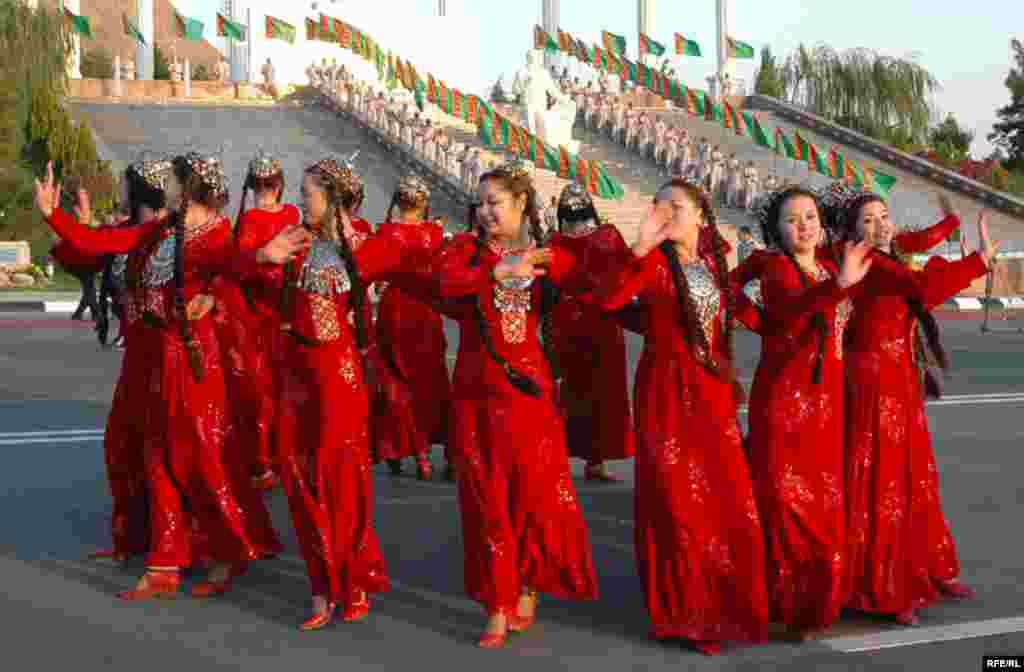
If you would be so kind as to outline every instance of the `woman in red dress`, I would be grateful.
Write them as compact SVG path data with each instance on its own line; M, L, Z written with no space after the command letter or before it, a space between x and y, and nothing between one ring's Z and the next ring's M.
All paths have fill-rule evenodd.
M379 365L371 348L371 317L366 287L403 263L402 249L385 238L362 233L354 215L363 199L363 184L350 165L326 158L306 169L302 189L306 224L314 233L314 244L284 271L283 317L287 335L282 340L283 381L279 419L279 453L290 510L311 582L313 614L299 626L304 630L322 629L332 621L335 609L340 605L345 622L364 619L369 611L369 594L388 590L385 565L372 524L372 476L370 470L370 400L375 388L366 376Z
M719 653L721 641L759 642L766 639L768 618L764 539L737 418L738 389L733 362L732 339L733 308L726 259L727 242L720 235L709 195L699 183L677 178L663 186L627 260L606 278L601 305L610 310L621 309L638 296L646 316L644 348L636 376L637 450L635 504L637 564L655 639L687 638L705 655ZM560 256L557 249L551 271L556 274Z
M575 599L596 599L597 586L586 528L570 476L562 419L557 406L551 366L537 335L538 323L546 318L551 305L542 295L541 282L532 282L535 265L550 260L551 252L535 248L530 232L539 240L541 229L531 177L522 167L503 167L482 175L480 185L481 202L476 213L481 235L459 234L443 249L439 263L441 296L463 300L467 310L459 316L461 339L452 387L451 455L455 462L463 533L465 584L470 596L485 607L489 619L478 646L489 648L503 646L509 629L524 631L534 620L537 591Z
M282 260L304 244L304 237L284 233L247 260L233 252L229 221L219 212L227 198L227 184L218 161L192 153L175 158L167 190L168 203L178 206L168 220L151 220L135 227L94 229L82 226L56 207L60 190L53 182L52 167L43 183L36 182L36 203L54 231L90 254L115 254L147 249L141 276L144 315L155 329L149 405L145 415L144 469L150 505L150 540L146 572L135 588L119 595L130 601L176 594L181 570L204 558L212 561L209 580L193 586L193 594L200 596L223 592L248 561L281 551L263 502L242 471L226 459L229 424L223 368L210 314L215 303L208 293L214 276L221 273L242 274L254 265L252 259Z
M381 364L378 376L382 394L382 404L375 443L378 458L387 460L394 474L400 473L402 457L416 458L419 480L430 480L433 469L429 455L432 444L447 444L447 422L450 409L450 387L447 364L447 345L441 315L432 305L410 294L394 284L388 284L383 290L378 308L376 326L376 348ZM411 281L437 285L430 272L444 237L444 229L429 218L430 188L422 178L408 175L400 181L393 195L386 222L379 227L377 234L391 238L404 248L416 248L419 252L420 267L403 266L403 273L420 276ZM398 221L392 219L393 210L398 207Z
M241 283L226 281L219 284L217 297L227 308L220 313L224 319L218 322L228 376L229 392L236 403L241 455L256 485L263 489L273 488L278 482L275 472L277 467L272 448L277 408L278 378L277 347L280 336L279 294L268 289L272 284L258 277ZM243 253L250 253L261 247L286 228L299 225L300 213L294 205L281 202L285 184L279 161L260 151L250 163L243 188L235 237L238 250ZM272 279L281 273L281 267L268 265L259 271ZM254 195L254 208L246 209L249 191Z
M916 611L943 597L968 598L973 592L960 581L955 545L941 508L936 468L923 400L941 396L940 378L931 362L946 370L948 362L935 317L928 311L985 274L994 260L995 246L990 243L984 213L979 219L980 252L951 263L934 256L921 271L910 271L893 255L894 229L884 199L870 192L849 190L836 205L834 218L841 238L870 242L887 273L904 273L919 283L914 293L854 293L853 315L847 328L846 364L846 497L848 528L848 606L861 611L892 615L901 624L914 625L918 622ZM929 231L912 234L925 239L937 229L946 235L958 224L957 217L946 208L946 218Z
M112 500L112 547L94 552L93 557L125 562L130 556L145 554L149 545L149 507L144 475L143 445L146 439L146 411L151 394L150 378L155 362L155 333L142 319L139 287L144 255L138 251L126 255L122 316L119 330L124 339L124 355L104 433L104 451L108 482ZM129 224L165 219L167 214L164 189L172 166L168 159L137 160L125 170L121 184L121 202L127 207ZM87 226L91 216L88 194L83 189L79 193L78 220Z
M843 602L842 587L846 547L842 481L844 468L843 379L842 356L843 333L849 314L848 289L862 279L871 265L868 244L847 244L841 268L836 264L832 250L819 247L823 231L816 194L797 186L766 194L757 212L766 241L774 250L756 251L732 273L735 292L757 277L764 307L758 327L762 349L749 400L749 448L751 473L766 540L768 593L771 619L783 621L800 639L829 626L838 616Z
M611 224L600 224L590 195L577 184L571 183L563 189L557 205L558 231L549 236L548 245L563 248L576 259L578 272L559 283L560 295L552 313L554 348L561 373L560 403L566 419L566 437L570 456L586 460L585 479L589 481L615 482L621 480L607 471L605 461L626 459L634 456L634 436L628 389L624 333L620 325L597 307L587 302L586 295L595 289L605 271L623 264L629 253L620 233Z

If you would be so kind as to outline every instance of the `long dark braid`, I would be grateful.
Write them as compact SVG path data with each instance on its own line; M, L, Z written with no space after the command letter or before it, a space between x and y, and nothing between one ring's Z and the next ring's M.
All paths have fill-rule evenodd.
M173 214L174 240L175 250L173 276L175 289L174 298L174 308L177 318L179 335L183 341L187 354L190 368L197 380L203 380L204 370L200 345L195 339L187 312L184 293L185 232L185 214L188 208L188 200L182 202L181 209Z
M537 383L528 376L515 369L497 350L491 335L487 319L482 307L480 297L477 295L472 297L474 318L477 323L481 340L488 354L503 370L508 381L513 387L530 396L540 398L541 390ZM485 243L481 237L474 237L474 243L475 247L473 255L470 260L470 266L479 266Z
M350 278L351 287L349 295L350 302L353 313L356 343L360 350L364 350L369 344L368 331L363 311L366 297L366 284L359 275L358 266L351 245L344 232L340 208L335 208L334 217L337 226L339 251Z

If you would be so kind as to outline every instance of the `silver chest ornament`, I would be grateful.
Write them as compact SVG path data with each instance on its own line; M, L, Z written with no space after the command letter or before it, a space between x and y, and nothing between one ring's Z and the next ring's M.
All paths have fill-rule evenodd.
M155 251L148 258L142 276L143 285L152 289L162 287L173 279L174 270L175 244L176 236L172 234L162 240Z
M315 240L312 244L306 259L301 270L297 286L304 291L324 296L343 294L351 289L351 280L344 262L339 253L337 245L333 242L321 240Z
M706 340L710 344L713 338L714 321L721 307L721 293L714 277L703 260L693 262L682 265L682 270L687 282L689 292Z

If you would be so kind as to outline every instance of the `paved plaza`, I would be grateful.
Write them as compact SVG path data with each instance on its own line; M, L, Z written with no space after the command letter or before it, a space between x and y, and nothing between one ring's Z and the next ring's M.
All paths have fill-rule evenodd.
M1020 534L1024 499L1021 421L1024 416L1024 334L980 334L978 320L941 320L953 366L944 399L928 406L946 512L959 546L964 579L976 587L978 599L967 603L943 603L922 613L921 626L911 629L851 615L816 640L799 646L778 638L761 647L727 648L723 656L708 659L680 645L652 643L632 553L632 463L614 463L611 468L627 478L619 485L595 485L582 481L582 463L574 462L575 482L589 527L602 598L595 603L540 602L538 626L498 651L480 651L473 646L485 616L463 593L459 519L454 486L440 481L421 483L409 473L396 479L377 469L375 521L393 582L391 591L377 599L366 623L334 625L320 632L300 633L295 626L307 615L309 590L281 491L267 495L277 528L288 540L284 556L254 565L227 596L199 601L182 592L178 600L125 604L113 595L133 585L143 568L137 563L126 569L86 560L87 550L108 544L110 503L106 490L101 435L120 364L121 351L100 349L88 323L70 321L66 314L3 313L0 306L0 447L6 457L0 480L0 567L6 599L0 600L6 670L34 669L241 670L486 669L490 672L580 669L594 672L648 669L841 671L846 670L978 670L983 654L1024 653L1024 539ZM110 150L127 162L140 145L177 147L184 136L207 147L223 143L236 206L245 161L261 145L283 154L290 199L296 198L298 169L327 148L342 153L362 149L358 166L369 182L365 217L380 220L396 175L389 161L358 132L317 111L277 108L218 111L166 107L125 109L123 121L106 115L95 127ZM736 338L743 380L749 385L758 350L757 338L743 331ZM458 328L447 322L451 360L458 348ZM631 377L639 354L639 339L629 339Z

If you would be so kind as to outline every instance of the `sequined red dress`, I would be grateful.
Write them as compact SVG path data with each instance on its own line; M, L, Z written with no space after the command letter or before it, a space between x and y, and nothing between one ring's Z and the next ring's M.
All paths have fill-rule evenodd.
M151 395L145 412L146 432L144 463L147 490L150 500L150 543L146 560L148 567L186 567L203 558L243 566L248 561L280 552L281 548L260 495L253 489L242 465L231 459L233 441L220 348L213 325L216 309L189 323L199 354L199 371L193 368L179 329L179 315L174 302L174 230L156 219L135 227L93 230L76 222L64 212L56 209L48 222L57 233L90 254L117 254L139 249L148 250L141 273L143 318L154 325L153 366L150 379ZM186 231L184 246L183 293L186 304L196 295L209 293L214 277L223 273L238 274L243 264L233 248L229 220L217 215L204 224Z
M276 346L280 337L279 294L266 291L270 285L256 277L240 283L225 277L216 287L216 296L223 306L216 322L223 353L229 394L239 432L239 459L243 460L252 475L260 475L277 466L273 451L273 434L277 409ZM286 227L299 224L300 214L295 205L285 204L276 212L254 208L243 213L239 219L235 240L238 250L243 253L253 252L267 243ZM281 267L268 264L259 269L259 274L272 276L281 272Z
M843 496L844 451L842 342L851 304L834 279L837 269L829 250L819 253L817 278L805 277L806 287L794 262L783 253L758 250L732 272L733 286L737 292L753 278L759 278L763 311L760 316L761 354L749 398L749 448L751 473L766 540L768 593L771 619L785 622L792 630L813 631L827 627L837 618L843 601L842 586L846 548ZM812 316L820 311L828 327L823 349ZM822 354L820 383L811 380L819 350Z
M488 612L512 613L524 588L565 598L594 599L598 592L586 527L569 472L563 425L555 400L552 376L537 336L540 292L538 282L525 289L502 289L492 278L492 270L505 252L487 243L467 234L459 235L443 248L438 265L441 296L478 304L485 318L486 333L497 354L540 386L540 397L531 396L510 385L502 366L490 355L471 307L459 316L460 346L452 384L452 420L450 428L450 451L456 467L463 537L465 586L472 599L484 605Z
M936 584L960 576L956 549L941 507L937 471L930 441L917 358L920 341L914 338L917 320L906 300L918 300L927 310L963 289L987 271L979 255L975 254L954 263L935 257L920 271L911 271L888 259L886 272L907 275L918 291L886 294L855 293L846 354L846 498L849 527L849 606L862 611L895 614L928 605L941 595Z
M447 364L447 345L441 314L430 304L400 287L420 283L425 290L436 289L436 280L431 271L443 240L443 227L431 222L414 223L382 223L375 234L402 248L408 258L395 282L389 283L383 291L378 308L375 328L377 353L382 364L378 377L382 390L379 429L376 439L377 456L381 459L393 459L428 454L432 444L446 444L448 416L450 412L450 386Z
M318 239L285 270L286 295L283 319L289 326L288 335L282 339L282 388L279 418L279 455L292 518L310 577L312 592L348 609L361 606L368 593L387 591L388 583L384 561L372 523L373 500L370 467L370 400L374 389L367 382L364 357L356 341L352 296L352 279L335 243ZM367 235L358 231L350 241L361 277L368 283L382 278L382 274L399 266L402 254L388 240ZM364 315L369 318L368 307L364 304Z
M621 235L613 225L603 225L582 235L554 233L548 241L548 246L562 248L576 259L575 272L560 281L560 298L553 311L554 329L554 348L563 379L559 399L566 421L566 437L570 456L596 463L632 457L635 451L633 426L628 387L624 332L616 321L586 300L586 295L599 285L602 275L622 264L629 254Z
M765 578L764 539L737 418L737 405L731 382L711 374L687 336L679 299L667 260L659 249L640 259L631 255L623 267L607 276L601 304L608 309L619 309L638 296L646 317L644 349L638 367L635 386L637 443L635 501L635 554L655 637L756 642L766 639L768 608ZM716 280L713 254L681 267L714 358L724 357L723 293Z

